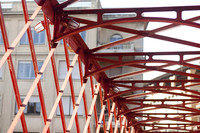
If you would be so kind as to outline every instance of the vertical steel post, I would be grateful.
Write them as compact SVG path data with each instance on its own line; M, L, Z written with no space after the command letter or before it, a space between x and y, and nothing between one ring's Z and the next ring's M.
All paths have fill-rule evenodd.
M117 119L115 125L114 133L117 133L118 129L119 119Z
M113 102L112 105L111 112L108 114L110 114L107 127L106 132L107 133L109 133L110 128L112 128L112 119L114 112L115 106L115 102Z
M118 119L116 112L117 114L116 109L114 109L114 113L115 123L116 125L117 119L119 124L119 117ZM118 127L117 130L116 132L118 132ZM117 106L116 105L116 107L117 107ZM118 125L118 124L117 123L117 125Z
M84 91L87 83L87 79L85 79L83 83L83 87L82 85L78 98L76 102L75 107L72 114L71 118L69 122L69 125L68 125L66 133L70 133L70 131L72 127L75 116L77 113L80 102Z
M16 77L15 73L12 59L12 55L10 55L7 59L9 69L12 82L15 96L18 109L20 108L21 102L19 90ZM5 50L6 51L7 51L9 47L8 37L7 36L5 24L2 12L1 3L0 1L0 25L3 39ZM22 116L20 118L22 124L22 128L24 133L28 133L28 131L25 119L24 113L22 113Z
M100 97L101 109L102 107L105 103L103 101L102 91L100 87L99 95ZM103 123L104 133L106 132L106 128L105 115L103 113Z
M50 113L48 117L47 122L45 125L44 130L43 128L43 133L46 133L47 129L48 129L52 119L57 107L59 102L61 99L65 88L68 82L70 76L72 72L74 66L78 57L78 54L76 54L73 59L72 64L71 62L71 66L67 74L60 90L59 89L59 93L57 97Z
M37 76L31 86L21 106L20 105L20 109L19 109L17 114L16 115L9 128L7 133L12 133L14 129L17 124L17 123L23 112L26 106L34 91L45 69L51 57L55 51L56 47L54 48L52 48L45 60L40 70L37 75Z
M122 126L120 133L123 133L125 126L126 117L124 116L123 115Z
M94 95L95 95L92 101L91 105L88 116L86 123L84 128L83 133L86 133L87 129L89 125L92 114L93 110L94 110L94 106L97 98L100 86L100 83L98 83L98 85L95 91Z
M134 129L131 125L131 133L134 133Z
M121 115L119 116L120 120L120 132L122 128L122 116Z
M103 118L106 105L104 103L102 106L100 115L97 128L96 129L96 133L99 133L101 125L102 119Z
M98 125L98 118L96 106L96 104L95 102L94 109L94 115L95 117L96 129ZM92 98L94 98L94 89L92 76L90 76L91 89L92 93Z
M76 103L74 89L73 83L72 76L70 76L69 80L71 95L73 105L77 104ZM66 42L66 40L63 39L64 45L65 58L66 58L67 69L69 70L70 66L70 62L69 57L68 50ZM76 113L75 117L75 121L77 133L80 133L80 129L79 124L78 116ZM67 37L67 42L70 43L69 38L68 39ZM73 110L74 108L76 106L73 106Z
M110 115L113 114L111 110L110 109L110 100L107 100L108 110L109 117L110 119ZM109 128L111 133L113 133L112 124L108 125L111 127ZM108 128L107 126L106 133Z
M38 69L37 61L35 51L33 40L32 35L31 29L30 26L27 30L27 32L29 43L31 55L33 64L35 77L36 77L39 70ZM37 85L38 93L40 101L42 111L44 124L46 124L47 115L46 110L44 99L44 98L42 90L41 81L39 81ZM27 9L27 5L25 0L22 0L23 14L24 12L25 23L27 23L29 19L28 11ZM48 130L48 133L50 133L50 130Z
M85 91L83 93L83 100L85 113L86 121L87 121L89 114L88 116L87 102ZM80 59L78 59L78 63L80 76L81 82L81 87L83 84L83 76L82 67ZM88 133L92 132L90 130L90 125L88 125Z
M55 59L53 54L51 58L51 62L53 73L54 79L56 90L57 96L58 96L60 88L59 84L57 71L56 66L56 64ZM51 50L51 36L50 32L49 25L48 21L45 15L44 16L44 25L46 30L47 38L48 42L49 50ZM66 123L64 113L62 101L61 99L59 102L59 107L61 118L62 125L63 129L63 132L66 131Z

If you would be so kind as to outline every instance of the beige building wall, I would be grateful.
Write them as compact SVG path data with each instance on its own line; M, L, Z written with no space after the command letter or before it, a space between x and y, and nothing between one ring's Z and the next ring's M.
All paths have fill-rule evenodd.
M2 79L0 79L0 133L5 133L8 129L15 115L15 97L13 89L9 71L7 63L5 63L2 69ZM1 4L12 4L12 8L3 8L4 17L10 45L24 26L24 19L20 2L5 2ZM49 115L52 107L56 98L56 90L52 70L51 63L49 63L45 71L41 80L45 103L46 104L47 116ZM99 43L103 44L103 42L109 43L109 38L117 31L110 31L105 29L101 29L97 33L98 29L92 29L87 31L85 40L90 48L96 47ZM20 42L13 52L12 57L15 70L16 77L18 77L19 61L32 61L29 45L20 45ZM40 110L40 115L25 115L27 126L30 132L34 132L41 133L43 129L44 125L42 116L42 112ZM48 47L47 38L45 38L45 44L39 45L34 45L36 53L37 60L44 61L48 53ZM28 91L34 80L32 79L18 79L17 81L19 88L20 94L22 97L26 95ZM143 50L143 39L133 42L132 49L112 49L102 51L104 52L116 52L125 51L129 50L130 52L139 51ZM51 133L58 133L63 131L60 116L56 116L56 112L50 126ZM59 44L56 50L55 54L55 58L57 70L59 74L59 62L65 61L64 50L64 46L61 44ZM89 111L90 104L92 99L91 97L90 84L88 80L88 84L86 88L87 105ZM74 80L73 79L75 95L78 96L81 87L79 78ZM96 8L98 5L96 0L89 0L87 1L83 0L79 2L92 2L86 4L80 3L85 6L92 5L84 8ZM84 127L85 123L85 114L83 110L83 115L79 115L79 120L80 130L82 131ZM132 26L133 28L140 29L144 30L144 23L139 23L133 24L123 24L126 26ZM43 15L41 11L34 21L31 26L32 28L39 22L43 19ZM27 2L30 15L31 15L36 6L35 2ZM68 84L63 95L64 96L69 96L71 95L69 87L69 84ZM95 126L94 118L93 116L90 123L91 131L94 132ZM15 129L16 132L22 132L21 122L19 121ZM96 20L96 16L92 15L87 15L81 16L90 20ZM134 71L137 69L123 67L122 72ZM4 55L4 46L0 44L0 58ZM38 97L37 87L33 93L33 97ZM116 32L124 37L123 38L130 36L129 34L121 33ZM76 133L76 128L74 122L71 132ZM67 125L71 116L67 115L65 117ZM71 60L73 57L75 53L71 52L69 54ZM61 87L63 80L59 80L60 87ZM71 6L70 9L74 9L79 8ZM142 74L136 78L142 79ZM54 28L50 26L51 30Z

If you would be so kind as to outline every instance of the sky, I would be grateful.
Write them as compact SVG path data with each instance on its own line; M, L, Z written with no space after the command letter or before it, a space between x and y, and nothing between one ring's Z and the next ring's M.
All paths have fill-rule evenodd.
M200 0L122 0L101 0L103 8L121 8L148 7L155 7L162 6L160 7L169 6L185 6L200 5ZM147 52L153 52L180 51L200 51L200 49L179 44L172 43L165 41L149 38L144 38L144 51ZM192 41L193 42L200 43L200 39L199 34L200 36L200 30L196 28L192 28L187 26L180 26L163 32L159 32L158 34L177 38L184 40ZM192 12L183 12L183 19L186 19L194 17L200 15L200 11L194 11ZM165 74L161 72L150 72L144 74L144 79L152 79L163 74ZM169 25L167 23L151 22L148 25L147 30L151 30L165 25ZM172 12L166 12L168 13L163 13L162 12L162 16L165 15L165 17L173 18L177 15ZM178 58L174 56L166 56L164 57L156 57L159 58L172 59L176 61ZM151 16L155 17L161 15L161 14L155 13L148 13L150 14L145 14L145 16ZM167 68L172 70L182 66L174 66L174 67ZM198 62L194 62L198 64L200 63ZM152 64L146 64L149 65L154 65ZM190 57L192 56L188 57L186 58L192 58Z

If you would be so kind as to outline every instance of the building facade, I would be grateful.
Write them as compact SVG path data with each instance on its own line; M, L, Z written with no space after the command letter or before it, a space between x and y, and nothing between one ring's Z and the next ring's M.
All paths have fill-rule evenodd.
M27 33L25 33L12 54L12 56L20 94L22 102L28 91L35 78ZM0 133L5 133L8 129L18 109L17 108L15 97L7 63L0 69ZM19 1L15 1L11 2L1 2L9 41L10 45L11 44L25 24L21 2ZM81 36L86 43L90 45L89 48L94 47L119 40L130 36L129 34L117 32L113 30L109 30L102 28L95 29L84 31L80 33ZM40 133L44 126L40 102L37 89L36 88L24 112L27 125L30 133ZM35 50L37 59L38 69L40 69L49 51L47 38L45 31L38 33L33 29L36 24L44 19L41 11L32 24L31 28ZM52 71L51 63L49 63L42 77L41 81L42 89L45 101L45 104L48 116L56 98L56 92L53 74ZM61 86L66 75L67 71L66 59L65 57L63 41L60 41L58 46L54 55L55 59L59 82L60 86ZM143 51L143 40L139 39L128 44L115 46L105 50L99 52L139 52ZM73 106L69 84L68 84L62 98L65 118L67 123L67 125L72 113ZM69 7L69 9L96 8L101 5L95 0L83 0ZM51 132L56 133L62 132L62 127L59 109L57 108L54 118L50 126ZM73 82L75 90L75 97L77 97L81 88L80 77L78 69L78 63L76 63L72 75ZM106 71L107 75L110 77L126 72L135 71L135 68L128 68L124 67L119 67L114 70ZM83 130L85 123L85 113L82 99L78 112L79 122L81 131ZM146 25L143 23L125 23L119 25L133 27L133 29L144 30ZM133 14L105 14L104 19L120 18L126 15L135 15ZM32 14L36 7L35 1L27 1L27 3L29 14ZM0 36L0 57L2 57L4 53L4 48L2 36ZM87 101L91 101L91 97L89 84L86 88L86 93ZM15 129L15 133L23 132L22 127L19 121ZM90 128L93 133L95 130L94 116L92 118ZM92 15L87 15L85 16L80 16L88 19L89 20L95 20L96 17ZM69 51L69 57L71 61L75 53ZM71 133L76 133L76 127L74 123ZM142 79L142 75L138 75L135 79ZM50 30L54 29L51 25ZM127 59L128 60L132 60L135 58Z

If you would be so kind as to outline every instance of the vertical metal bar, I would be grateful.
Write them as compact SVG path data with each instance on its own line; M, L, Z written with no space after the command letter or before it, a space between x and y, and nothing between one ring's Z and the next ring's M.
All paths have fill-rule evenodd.
M117 119L115 125L114 133L117 133L118 129L119 119Z
M84 91L87 83L87 79L85 79L85 80L82 87L81 88L78 98L76 102L75 107L73 111L73 113L69 122L69 125L68 125L66 133L69 133L72 127L75 116L77 113L80 102Z
M95 102L94 109L94 115L95 117L96 129L98 125L98 118L96 106L96 104ZM94 98L94 89L92 76L90 76L90 80L92 93L92 98Z
M76 103L74 89L72 78L72 76L70 76L69 80L71 95L73 105L77 104ZM66 41L63 39L64 45L65 56L66 60L67 68L69 71L70 65L69 54L68 53ZM75 117L75 121L77 133L80 133L79 121L78 120L78 116L76 113ZM70 43L69 40L69 38L67 38L68 43ZM76 106L73 106L73 110L74 108Z
M134 129L135 128L131 127L131 133L134 133Z
M119 118L117 118L116 109L115 107L114 112L115 123L116 125L117 120L119 120ZM118 127L117 130L116 132L118 132ZM119 123L119 121L117 122ZM118 125L118 124L117 123L117 125Z
M114 113L115 105L115 101L114 103L113 101L111 110L109 114L110 114L107 127L106 132L107 133L109 133L110 127L112 130L112 118ZM108 99L108 101L109 101L109 100ZM109 106L109 105L108 104L108 106Z
M100 115L97 128L96 131L96 133L99 133L101 125L102 119L103 118L106 105L104 103L102 106Z
M101 87L99 93L101 106L101 109L103 105L104 105L102 93ZM105 115L103 115L103 123L104 133L106 132L106 128Z
M48 129L54 114L58 105L59 101L60 101L63 94L63 93L68 81L71 74L74 66L78 57L78 55L77 53L74 57L73 62L72 60L71 66L66 76L61 88L57 97L50 113L48 117L47 122L42 132L45 133L46 133L47 129Z
M0 69L2 66L5 62L16 46L20 40L23 35L31 24L32 22L35 18L38 13L42 7L40 6L39 5L29 20L25 25L18 35L13 42L9 48L5 53L1 59L0 62Z
M110 109L110 100L107 100L108 111L109 117L109 119L112 111ZM113 125L109 124L110 128L110 132L113 133L112 126ZM107 126L106 133L108 128Z
M120 133L123 133L125 126L126 117L124 115L122 122L122 127Z
M120 118L120 132L122 128L122 116L118 117Z
M84 108L85 112L86 120L87 122L88 116L88 112L87 105L87 101L85 92L84 90L83 95ZM82 67L80 59L78 59L78 63L80 75L81 83L81 87L83 84L83 76ZM90 125L88 125L88 133L92 132L90 130Z
M54 48L52 48L45 60L40 70L37 75L37 76L34 81L29 90L21 106L20 105L20 110L19 108L18 112L15 117L10 126L7 133L12 133L16 125L24 110L28 102L36 87L36 86L42 75L51 57L55 51L56 47Z
M53 73L54 79L56 90L57 96L58 96L60 88L59 84L57 71L56 66L54 55L53 54L51 58L51 62ZM61 118L62 125L63 129L63 132L65 132L67 128L66 127L66 123L64 113L62 101L61 99L59 102L59 107ZM51 48L51 36L50 32L49 25L48 21L45 15L44 16L44 25L46 30L47 38L49 47L49 51Z
M95 91L95 94L93 95L95 95L92 101L88 115L86 123L84 128L83 133L86 133L87 129L89 125L90 120L92 115L93 109L94 111L94 106L97 98L100 86L100 83L98 83L98 85Z
M125 119L124 127L125 133L127 133L127 124L126 123L127 121Z
M12 82L15 96L18 109L20 108L21 102L19 90L16 77L13 64L12 60L12 56L10 55L7 59L9 69ZM4 20L2 12L1 3L0 1L0 23L2 35L5 49L5 51L7 51L9 47L8 37L7 36ZM22 116L20 118L22 124L22 128L24 133L28 133L27 125L26 124L24 113L22 113Z
M37 61L35 51L33 40L32 35L31 29L30 26L27 30L27 32L29 43L31 55L34 69L35 77L36 77L39 70L38 69ZM39 81L37 85L38 93L40 101L42 111L44 124L46 124L47 115L46 110L44 99L43 93L42 90L41 81ZM27 9L27 5L25 0L22 0L22 5L24 14L25 22L26 23L28 22L29 18ZM48 133L50 133L50 130L48 130Z

